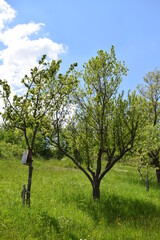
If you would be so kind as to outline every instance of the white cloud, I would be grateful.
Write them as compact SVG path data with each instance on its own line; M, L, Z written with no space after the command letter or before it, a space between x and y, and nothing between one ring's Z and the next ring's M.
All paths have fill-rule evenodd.
M13 19L15 18L16 12L13 8L11 8L9 4L5 1L4 0L0 0L0 30L1 30L5 27L5 23L9 22Z
M63 45L54 42L50 39L45 37L38 38L33 40L31 39L31 35L36 35L39 31L45 25L42 23L37 23L31 22L27 24L18 24L12 28L8 28L8 22L12 21L16 16L16 12L5 0L0 0L0 42L6 47L0 51L0 79L6 79L11 86L13 90L18 92L22 88L21 80L25 74L29 74L30 68L36 65L37 61L43 54L47 54L50 59L58 59L58 55L66 51Z

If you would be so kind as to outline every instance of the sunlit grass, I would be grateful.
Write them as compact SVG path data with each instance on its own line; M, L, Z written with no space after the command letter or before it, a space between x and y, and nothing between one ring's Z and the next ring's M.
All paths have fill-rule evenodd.
M14 160L0 160L0 239L53 239L57 240L80 239L102 240L115 239L151 239L156 240L160 238L160 190L156 183L156 179L151 182L150 191L146 192L144 183L140 181L139 176L134 168L120 164L116 165L105 177L101 184L101 201L92 201L92 190L90 184L84 175L79 170L75 169L68 159L66 159L61 161L54 160L46 161L42 161L35 160L33 164L34 166L31 194L31 207L22 207L21 192L23 184L27 184L28 170L27 166L20 165L20 161Z

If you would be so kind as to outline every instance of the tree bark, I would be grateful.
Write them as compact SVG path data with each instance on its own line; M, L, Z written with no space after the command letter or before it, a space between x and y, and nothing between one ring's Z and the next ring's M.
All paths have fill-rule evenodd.
M157 183L159 183L160 185L160 169L159 156L156 156L153 160L153 162L156 168L157 168L156 171L157 179Z
M93 198L94 200L99 199L100 199L100 182L96 179L95 179L92 185L93 191Z
M32 162L32 152L30 149L28 155L29 170L28 178L27 193L26 203L29 207L30 205L30 201L31 189L32 177L32 173L33 169L32 164L33 160Z
M160 168L158 169L156 169L157 181L158 184L160 184Z
M149 182L146 182L146 191L149 191Z
M147 169L147 173L146 186L146 191L149 191L149 182L148 175L148 171Z

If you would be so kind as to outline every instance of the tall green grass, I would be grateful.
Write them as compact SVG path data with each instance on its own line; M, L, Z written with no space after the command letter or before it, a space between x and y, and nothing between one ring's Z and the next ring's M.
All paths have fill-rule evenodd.
M131 167L119 164L110 171L102 181L101 186L101 197L100 201L92 201L92 190L90 184L83 174L72 165L67 159L60 161L53 160L48 161L38 160L34 161L34 165L31 194L31 208L26 206L22 207L21 192L23 184L27 183L28 171L28 167L20 164L20 161L9 159L11 160L0 160L0 239L35 239L76 240L85 239L89 240L140 239L148 239L155 240L160 239L160 190L156 183L156 179L151 182L150 191L146 192L144 183L140 181L139 177L135 169Z

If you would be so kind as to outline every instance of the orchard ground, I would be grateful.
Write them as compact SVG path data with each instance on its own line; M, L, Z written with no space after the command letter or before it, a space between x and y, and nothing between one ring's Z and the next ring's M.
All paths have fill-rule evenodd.
M160 187L157 187L156 178L151 181L149 192L146 192L145 183L141 181L139 176L135 167L125 165L122 163L117 163L110 172L106 175L101 184L101 199L96 201L92 200L92 191L90 183L83 173L74 167L71 161L66 158L60 161L56 160L40 160L34 159L33 166L34 167L33 174L31 194L31 208L26 206L22 207L21 193L23 184L27 184L28 172L28 167L21 165L20 160L14 159L0 159L0 239L11 239L16 240L23 239L30 240L28 239L73 240L101 240L136 239L155 240L160 239Z

